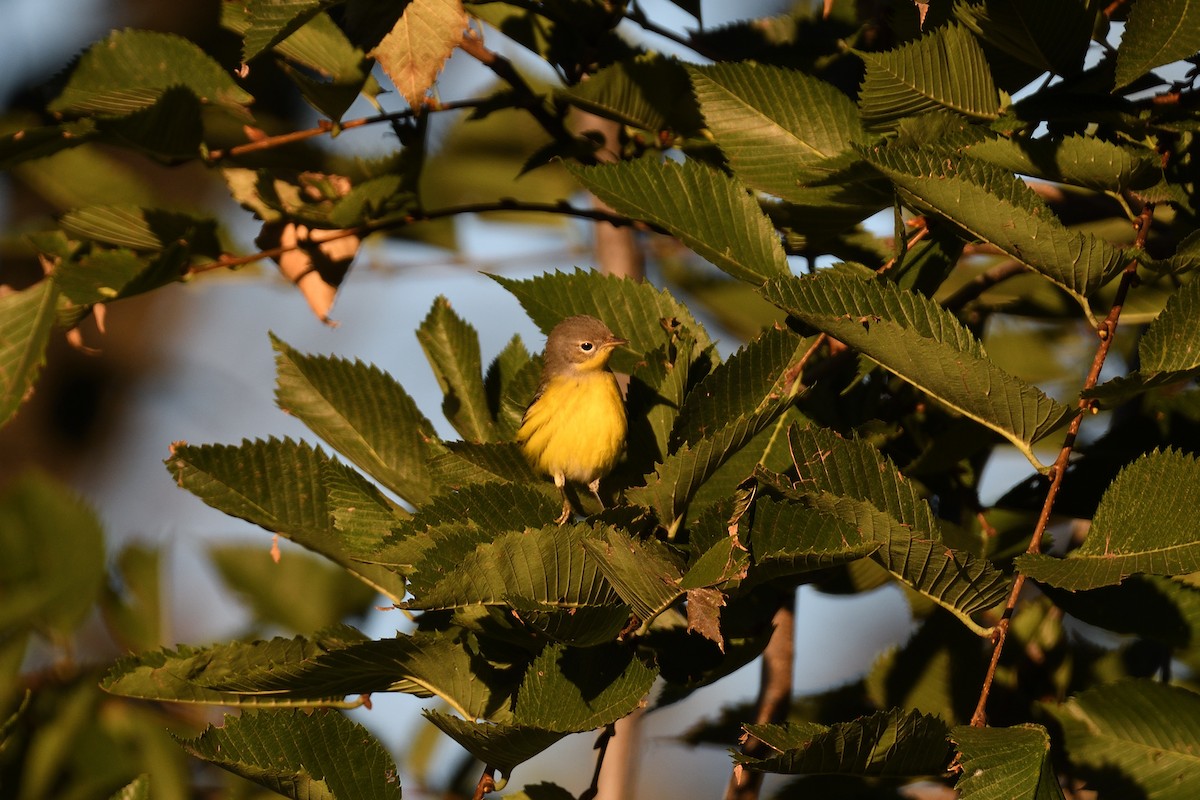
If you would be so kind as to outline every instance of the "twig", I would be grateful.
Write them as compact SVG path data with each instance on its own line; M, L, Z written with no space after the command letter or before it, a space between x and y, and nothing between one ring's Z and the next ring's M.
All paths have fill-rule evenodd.
M478 782L471 800L483 800L484 797L495 790L494 768L490 765L486 765Z
M772 619L773 631L762 657L760 690L757 702L756 724L778 723L785 720L790 707L793 685L795 611L795 594L793 590L782 600ZM758 796L762 780L762 773L739 765L734 768L723 800L755 800ZM755 737L747 735L742 750L746 756L756 756L765 751L767 747Z
M315 127L271 136L267 136L242 144L210 151L204 160L213 164L223 160L255 152L263 151L328 134L379 123L389 123L415 117L427 111L432 112L476 108L494 101L490 98L478 98L442 103L432 102L419 109L412 108L335 123L330 120L321 120Z
M579 800L594 800L599 790L600 776L609 744L615 735L615 723L610 723L601 730L593 749L598 751L594 770L591 782L588 788L580 795Z
M1082 398L1079 403L1079 412L1071 422L1059 454L1050 471L1051 481L1043 506L1026 552L1032 554L1040 553L1042 540L1056 498L1062 483L1074 445L1084 417L1091 410L1093 400ZM1137 259L1132 259L1122 273L1112 308L1096 330L1100 342L1083 387L1085 391L1095 386L1115 337L1118 321L1129 290L1137 280ZM1017 601L1025 581L1025 575L1017 571L1004 612L993 633L994 646L977 705L971 720L972 727L983 727L986 723L986 705ZM1151 226L1155 204L1147 202L1136 220L1137 234L1135 245L1143 249Z
M616 227L631 226L638 229L664 233L661 229L612 212L594 208L580 208L563 201L551 203L523 202L508 197L495 201L467 204L428 211L417 211L401 218L378 221L348 229L331 231L320 241L323 243L353 236L364 237L369 234L404 227L411 224L463 214L503 211L558 214L606 222ZM265 259L277 257L285 253L315 243L306 241L289 247L277 247L242 256L226 256L211 262L195 265L185 271L185 277L217 269L234 268Z
M645 30L689 49L701 56L714 60L721 60L721 55L715 51L696 41L690 35L685 37L659 25L648 18L638 5L626 12L625 17Z

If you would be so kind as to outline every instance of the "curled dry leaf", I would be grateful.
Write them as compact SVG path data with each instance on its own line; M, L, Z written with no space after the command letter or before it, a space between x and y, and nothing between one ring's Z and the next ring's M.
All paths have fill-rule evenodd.
M279 223L266 223L257 241L265 249L277 248L283 251L276 259L282 273L299 288L313 311L323 323L332 324L328 316L334 302L337 290L349 269L361 243L361 237L353 231L334 229L311 229L304 225L293 222Z

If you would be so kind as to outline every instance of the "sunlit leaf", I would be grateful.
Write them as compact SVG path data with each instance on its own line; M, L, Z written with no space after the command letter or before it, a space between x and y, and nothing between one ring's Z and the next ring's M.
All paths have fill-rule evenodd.
M958 726L951 730L950 735L961 755L961 775L956 787L964 800L1059 800L1063 797L1050 755L1050 738L1045 729L1037 725L1023 725L1005 728Z
M214 764L295 800L314 800L321 797L330 800L399 800L401 793L398 769L387 751L368 730L336 711L315 711L280 710L276 711L248 711L237 717L227 715L221 727L210 726L197 738L179 740L182 747L193 756Z
M500 772L502 777L507 778L514 768L542 752L568 734L508 723L478 723L443 714L426 709L423 714L431 722L479 760Z
M1029 577L1061 588L1077 590L1118 584L1130 574L1177 575L1200 571L1200 530L1195 511L1200 505L1200 461L1180 451L1154 451L1125 467L1103 494L1084 544L1063 558L1033 554L1017 557L1016 566Z
M613 722L634 710L651 687L658 671L643 664L631 649L617 643L606 646L587 648L546 647L529 666L517 695L513 719L516 724L558 732L572 732L593 730Z
M56 284L51 280L44 280L24 290L0 295L0 427L10 420L31 389L45 360L45 352L54 323L58 294Z
M447 418L465 439L476 442L492 441L494 436L492 420L484 387L479 339L475 328L456 314L444 297L439 296L417 331L417 337L429 360L444 395L442 408Z
M1190 0L1139 0L1130 9L1124 33L1117 53L1116 88L1121 89L1152 69L1195 55L1200 49L1200 5Z
M392 29L369 54L377 59L385 72L411 107L420 107L447 59L462 38L467 25L467 17L460 0L412 0L405 7L401 16Z

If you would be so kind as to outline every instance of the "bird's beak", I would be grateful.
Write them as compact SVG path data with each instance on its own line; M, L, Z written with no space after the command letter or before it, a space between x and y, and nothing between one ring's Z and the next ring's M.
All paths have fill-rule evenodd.
M629 344L629 340L619 337L614 336L605 342L604 346L610 350L615 349L618 347L624 346Z

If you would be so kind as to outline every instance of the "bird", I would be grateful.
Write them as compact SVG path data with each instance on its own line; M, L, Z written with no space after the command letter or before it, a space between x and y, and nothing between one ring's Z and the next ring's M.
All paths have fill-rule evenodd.
M552 477L563 498L563 510L556 522L563 526L572 516L572 507L566 491L566 481L584 484L600 502L599 483L612 469L623 452L627 430L627 421L623 398L615 376L607 365L614 348L628 344L628 340L615 335L600 319L585 315L565 317L548 334L539 386L524 414L516 438L526 458L535 470Z

